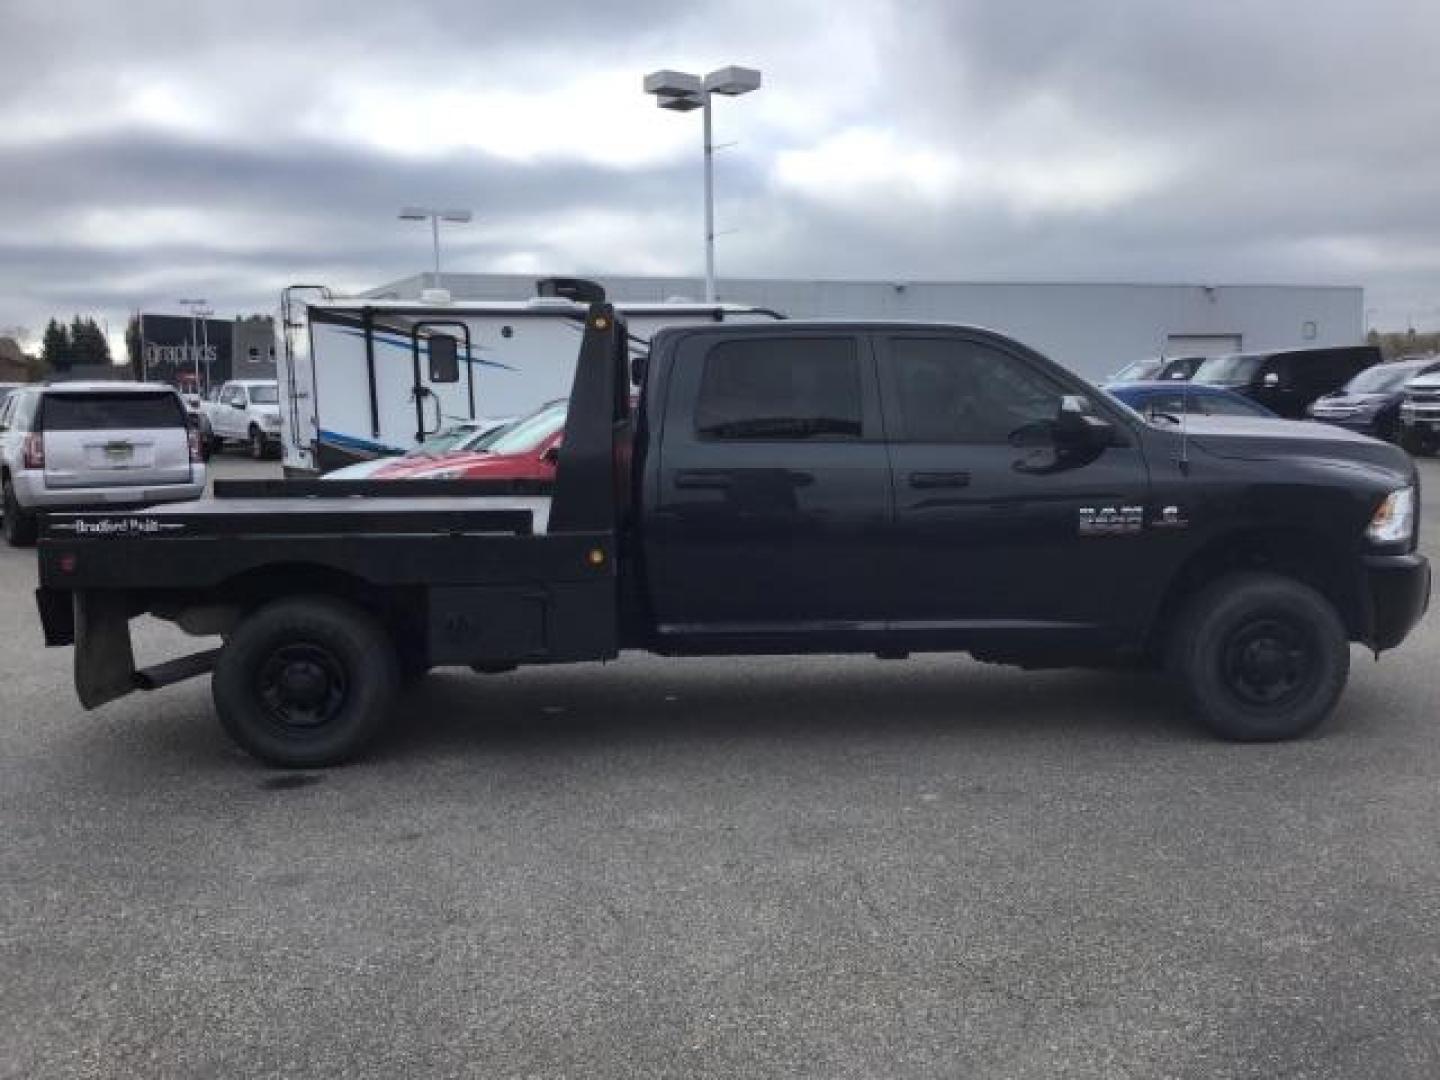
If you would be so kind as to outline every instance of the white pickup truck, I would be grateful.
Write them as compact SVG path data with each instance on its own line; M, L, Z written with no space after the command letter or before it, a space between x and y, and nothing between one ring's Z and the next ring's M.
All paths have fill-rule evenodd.
M261 459L278 451L280 444L280 420L278 386L276 380L237 380L224 383L215 400L203 403L201 417L201 435L208 453L218 452L228 442L245 442L253 458Z

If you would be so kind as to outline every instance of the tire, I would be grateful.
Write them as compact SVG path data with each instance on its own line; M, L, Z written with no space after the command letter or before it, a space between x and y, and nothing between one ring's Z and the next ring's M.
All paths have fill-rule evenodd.
M220 722L231 738L251 755L270 764L291 769L338 765L361 754L383 729L392 712L401 685L396 654L388 634L375 618L353 605L332 598L313 596L273 601L243 620L226 642L213 674L212 693Z
M27 547L35 543L38 531L38 524L35 515L24 510L18 503L11 480L7 476L0 491L0 511L3 511L3 534L6 541L11 547Z
M255 460L264 460L267 455L267 444L263 433L258 426L251 425L248 438L250 457Z
M1211 732L1227 740L1248 742L1290 740L1310 732L1330 714L1348 679L1350 656L1346 629L1332 605L1317 591L1292 579L1268 573L1245 573L1223 577L1199 593L1183 611L1170 644L1168 667L1181 679L1192 711Z

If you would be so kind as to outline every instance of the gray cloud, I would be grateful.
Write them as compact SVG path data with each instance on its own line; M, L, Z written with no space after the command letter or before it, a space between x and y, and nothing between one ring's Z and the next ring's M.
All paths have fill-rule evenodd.
M1440 324L1440 67L1433 60L1440 8L1407 1L1274 0L1264 5L1200 5L1162 0L860 3L604 4L567 0L542 6L438 0L404 5L189 4L100 5L8 0L0 95L0 326L90 309L118 324L125 311L201 290L223 310L268 308L280 283L301 278L360 288L414 272L429 259L424 232L393 219L401 203L432 200L476 207L481 222L446 235L447 264L459 268L692 272L699 260L698 122L650 116L635 84L648 67L736 60L765 67L767 87L752 99L723 105L717 122L741 144L719 158L722 273L850 277L1339 282L1365 284L1381 324Z

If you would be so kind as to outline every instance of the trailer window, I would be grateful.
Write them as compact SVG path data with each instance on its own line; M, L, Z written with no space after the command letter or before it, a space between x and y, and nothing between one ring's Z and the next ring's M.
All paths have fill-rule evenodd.
M696 415L696 430L701 437L732 440L816 440L859 439L862 434L862 399L860 362L854 338L833 337L808 339L790 338L755 339L722 343L711 350L705 360Z

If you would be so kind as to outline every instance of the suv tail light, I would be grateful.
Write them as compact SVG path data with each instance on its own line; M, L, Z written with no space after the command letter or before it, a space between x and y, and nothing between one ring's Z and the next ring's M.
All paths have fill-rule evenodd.
M202 457L199 433L194 427L189 427L187 432L188 438L189 459L191 463L198 463L202 461Z
M26 469L43 469L45 465L43 435L39 432L31 432L26 436L23 446L23 463Z

